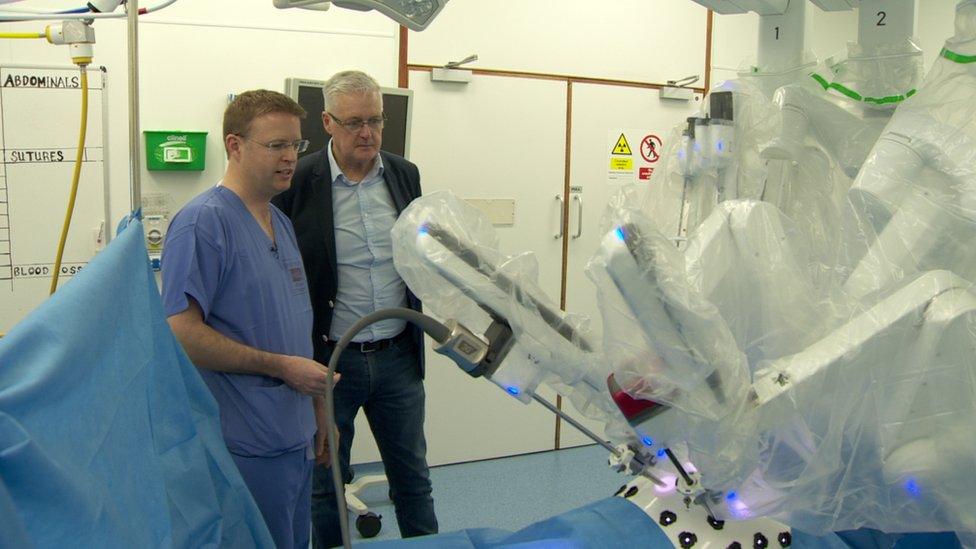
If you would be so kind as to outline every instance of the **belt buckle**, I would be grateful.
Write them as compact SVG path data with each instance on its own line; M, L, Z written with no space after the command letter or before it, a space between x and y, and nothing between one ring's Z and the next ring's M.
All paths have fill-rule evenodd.
M375 349L371 347L373 342L360 342L359 345L361 354L366 354L375 352Z

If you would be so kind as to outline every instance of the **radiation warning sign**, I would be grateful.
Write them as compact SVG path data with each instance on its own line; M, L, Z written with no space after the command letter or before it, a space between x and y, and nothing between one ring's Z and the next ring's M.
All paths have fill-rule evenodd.
M611 155L624 155L628 156L632 155L632 152L630 146L624 133L621 133L614 146Z
M610 167L611 171L633 171L633 158L628 158L612 157L610 160Z
M661 132L646 128L619 129L607 131L607 146L610 153L608 157L608 173L607 182L611 185L617 185L649 182L654 174L655 168L661 156L664 152L664 144L659 136ZM635 150L630 147L632 143L639 147Z

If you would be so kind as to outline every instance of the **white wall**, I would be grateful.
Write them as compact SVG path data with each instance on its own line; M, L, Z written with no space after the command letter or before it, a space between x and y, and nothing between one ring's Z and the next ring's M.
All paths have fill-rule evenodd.
M147 172L143 162L142 193L163 192L172 194L175 209L221 178L224 166L220 119L229 94L260 87L283 91L285 78L293 76L323 78L341 69L356 68L368 71L385 86L396 86L398 54L398 26L381 14L335 9L325 12L274 9L271 0L183 0L166 9L140 18L140 73L141 129L146 130L208 130L207 170L200 172ZM113 222L129 211L126 29L124 20L96 20L95 64L108 67L110 106L110 139ZM68 64L67 48L50 45L43 41L7 41L0 41L0 63ZM29 4L56 8L75 7L78 2L63 1ZM43 29L42 22L13 24L18 29ZM68 133L77 132L72 121L65 128Z
M410 35L409 63L441 65L476 52L480 59L471 66L479 68L536 72L650 82L663 82L696 73L703 74L706 9L688 0L615 0L611 3L589 0L517 0L513 1L451 0L434 24L422 33Z
M957 0L917 0L918 4L916 23L918 43L925 53L926 68L930 67L940 52L946 39L953 35L954 29L954 17Z

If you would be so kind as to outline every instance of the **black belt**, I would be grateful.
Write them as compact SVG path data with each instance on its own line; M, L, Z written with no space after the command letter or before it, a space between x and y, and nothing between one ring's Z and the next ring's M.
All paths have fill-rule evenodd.
M370 353L384 350L397 343L409 339L411 330L405 329L397 335L390 338L375 341L365 342L350 342L344 350L346 351L353 350L363 353ZM334 348L338 341L329 340L325 344L330 348Z

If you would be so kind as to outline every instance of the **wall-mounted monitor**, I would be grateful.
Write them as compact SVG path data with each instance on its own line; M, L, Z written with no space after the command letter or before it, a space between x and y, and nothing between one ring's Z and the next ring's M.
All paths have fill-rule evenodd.
M382 150L405 157L409 157L410 134L413 90L383 87L381 91L383 99L383 108L387 118L383 133ZM324 108L324 99L321 88L326 81L301 78L286 78L285 93L300 104L309 114L302 122L302 135L311 142L305 154L311 154L323 148L330 139L329 134L324 130L321 119L321 114Z

